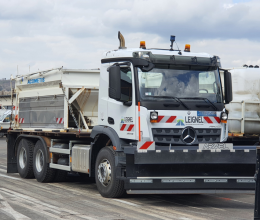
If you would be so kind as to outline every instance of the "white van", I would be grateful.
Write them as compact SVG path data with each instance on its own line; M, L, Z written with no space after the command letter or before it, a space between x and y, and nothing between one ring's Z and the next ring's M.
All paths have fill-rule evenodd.
M6 134L8 129L10 128L10 123L12 111L11 110L1 109L0 110L0 136L2 136ZM14 121L14 117L15 117L13 113L12 120L13 121Z

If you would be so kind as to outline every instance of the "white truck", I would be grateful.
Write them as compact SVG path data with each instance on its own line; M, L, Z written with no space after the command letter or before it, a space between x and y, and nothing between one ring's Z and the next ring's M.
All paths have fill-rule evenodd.
M16 121L13 130L8 132L8 160L7 173L19 172L22 178L35 178L40 182L48 182L63 179L67 172L85 173L91 177L95 177L97 188L102 196L112 198L121 196L126 192L130 194L147 194L200 193L247 192L254 189L255 150L242 147L237 148L231 143L225 143L228 137L227 114L224 105L232 101L232 87L231 74L224 70L222 83L219 71L221 67L219 58L205 53L191 53L187 44L184 51L172 49L175 37L171 35L171 49L147 49L142 41L139 48L126 49L124 38L119 32L120 49L105 52L99 70L52 69L15 77L16 106L20 108L15 109Z

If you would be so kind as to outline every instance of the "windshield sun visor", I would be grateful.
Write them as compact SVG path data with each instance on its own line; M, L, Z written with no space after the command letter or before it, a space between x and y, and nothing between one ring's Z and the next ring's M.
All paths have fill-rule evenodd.
M160 64L169 64L186 65L190 65L209 66L213 66L215 67L219 65L218 60L216 56L210 57L202 57L182 56L176 55L178 56L172 55L164 55L152 54L151 52L147 51L143 51L139 52L133 52L133 57L138 58L144 59L153 63Z

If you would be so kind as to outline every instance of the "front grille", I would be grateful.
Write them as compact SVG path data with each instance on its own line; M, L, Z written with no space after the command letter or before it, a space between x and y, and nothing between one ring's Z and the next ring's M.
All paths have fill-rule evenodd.
M170 144L175 145L187 145L182 141L182 137L181 139L183 129L175 128L153 128L152 131L153 137L156 145L166 146ZM193 145L201 143L219 143L220 141L221 129L212 129L194 128L194 129L196 133L196 139L193 144Z

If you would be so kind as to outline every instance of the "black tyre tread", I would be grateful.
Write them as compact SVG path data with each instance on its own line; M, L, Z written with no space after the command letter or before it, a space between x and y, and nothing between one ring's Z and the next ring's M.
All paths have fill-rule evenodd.
M33 156L34 146L35 146L33 142L27 139L27 141L29 149L29 166L27 176L26 178L34 178L33 165Z
M61 170L57 170L56 173L55 177L53 182L62 182L66 180L67 175L67 171Z
M28 163L28 168L26 174L25 173L22 177L20 173L20 176L23 178L29 179L34 178L33 165L33 156L34 146L35 146L33 142L28 139L24 139L26 138L22 139L21 138L20 143L23 139L24 140L27 142L29 158L27 159ZM19 156L20 146L18 146L17 159L17 166L19 166L19 158L18 160Z
M117 179L116 178L114 184L116 185L113 188L113 192L112 190L109 194L105 195L101 195L108 198L119 198L123 196L124 195L125 195L124 185L124 181ZM109 147L105 147L105 149L108 149L113 155L114 156L116 155L115 151L114 151L112 146L107 146ZM115 164L115 160L113 156L113 161L111 161L111 163ZM104 148L100 149L103 150Z
M54 179L56 174L56 170L49 167L49 166L48 164L47 171L45 174L44 179L43 177L41 182L43 183L46 183L53 182Z
M116 183L116 187L115 187L113 192L111 193L111 197L113 198L117 198L121 197L125 194L124 185L124 181L120 180L117 180ZM116 154L114 150L113 151L113 146L108 146L108 148L112 153L115 157ZM112 162L115 163L115 161Z

